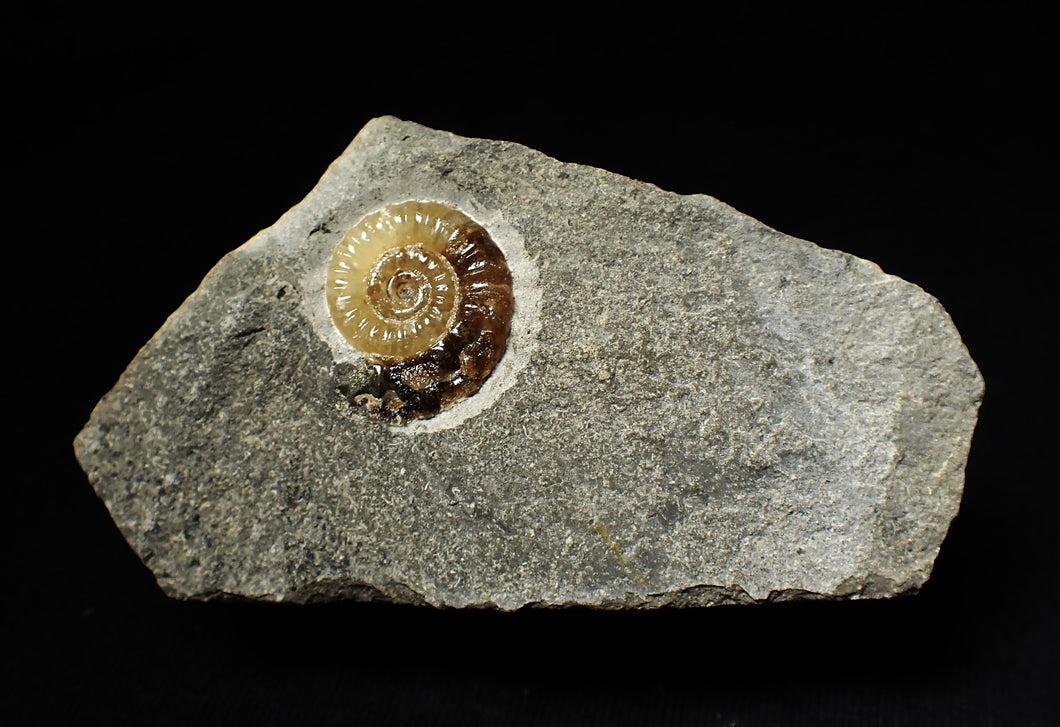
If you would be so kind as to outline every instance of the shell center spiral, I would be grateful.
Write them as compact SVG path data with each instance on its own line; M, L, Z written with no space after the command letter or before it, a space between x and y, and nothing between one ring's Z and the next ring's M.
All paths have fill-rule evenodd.
M452 265L441 255L425 250L419 244L386 250L374 264L368 277L367 296L368 303L381 319L395 322L412 320L421 316L426 320L448 319L450 313L455 309L458 286Z

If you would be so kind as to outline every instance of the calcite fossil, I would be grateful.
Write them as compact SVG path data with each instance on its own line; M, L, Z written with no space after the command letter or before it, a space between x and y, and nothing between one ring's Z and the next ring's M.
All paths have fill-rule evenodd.
M373 373L367 386L351 394L353 402L382 418L397 422L430 417L457 400L475 393L493 370L507 343L513 309L512 280L503 255L484 228L460 211L440 203L411 201L389 206L364 218L347 233L336 249L328 272L327 295L332 318L347 341L364 354Z

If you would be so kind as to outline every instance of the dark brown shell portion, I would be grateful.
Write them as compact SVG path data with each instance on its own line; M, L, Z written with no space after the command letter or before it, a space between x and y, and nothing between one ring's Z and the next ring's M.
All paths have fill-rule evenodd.
M430 417L479 390L505 352L514 308L511 274L502 253L484 228L459 211L440 203L407 202L367 216L345 238L335 253L328 281L328 294L333 318L349 342L363 352L371 373L369 384L350 394L351 401L375 418L394 423ZM395 290L406 296L397 301L411 312L389 313L396 308L381 296ZM410 296L406 281L414 279L420 287ZM448 323L439 335L432 328L439 319ZM357 260L359 252L366 251L375 259ZM428 261L439 256L445 259L427 268ZM383 236L383 244L371 238L373 232ZM417 313L411 309L421 299L423 308ZM431 289L437 279L440 290ZM423 326L410 325L421 319Z

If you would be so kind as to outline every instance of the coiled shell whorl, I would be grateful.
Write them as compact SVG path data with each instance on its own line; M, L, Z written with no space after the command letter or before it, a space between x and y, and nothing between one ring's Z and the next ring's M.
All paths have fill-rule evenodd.
M440 203L409 201L369 214L347 233L331 257L326 288L330 314L345 339L363 354L371 369L371 384L352 393L351 400L377 418L396 423L433 416L459 399L475 393L494 369L507 345L514 305L511 274L501 252L483 227L458 210Z

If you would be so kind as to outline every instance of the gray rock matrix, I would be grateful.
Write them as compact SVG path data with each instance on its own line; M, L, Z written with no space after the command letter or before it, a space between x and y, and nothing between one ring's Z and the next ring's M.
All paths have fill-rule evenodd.
M599 169L564 163L517 144L460 137L389 117L371 121L301 203L219 263L135 358L74 441L77 457L121 531L169 595L182 598L233 596L296 602L345 598L514 609L530 604L629 608L809 597L881 597L915 589L924 584L961 497L966 459L983 389L982 380L947 313L933 296L861 259L784 235L706 195L682 196ZM364 382L364 360L338 335L327 311L324 288L327 263L343 234L368 212L408 199L435 200L459 207L487 228L511 265L517 309L508 350L484 389L434 419L398 427L366 419L346 394Z

